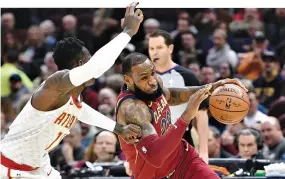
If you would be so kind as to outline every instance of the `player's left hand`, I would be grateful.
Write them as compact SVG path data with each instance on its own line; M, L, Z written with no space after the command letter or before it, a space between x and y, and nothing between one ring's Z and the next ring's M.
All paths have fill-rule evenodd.
M226 84L234 84L239 86L244 90L247 92L248 92L248 89L241 83L243 82L241 82L237 79L233 79L225 78L227 79L223 79L216 82L212 83L212 89L210 91L211 93L217 88L220 86L222 86Z
M134 144L139 142L139 138L141 138L141 128L139 126L132 124L128 124L130 125L123 126L122 130L120 134L120 138L121 136L125 141L126 143L130 144Z

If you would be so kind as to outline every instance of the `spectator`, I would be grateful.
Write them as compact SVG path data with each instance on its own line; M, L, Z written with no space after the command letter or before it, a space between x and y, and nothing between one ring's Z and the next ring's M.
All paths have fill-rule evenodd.
M39 27L43 33L44 37L44 41L49 47L51 49L55 46L56 42L55 33L55 26L53 22L54 21L48 20L46 20L40 23Z
M232 154L233 155L237 155L238 153L238 151L235 145L234 146L234 141L235 137L234 137L237 133L239 131L245 128L243 121L240 122L235 124L227 125L227 126L226 130L222 133L222 138L221 136L222 141L222 145L223 149Z
M77 163L76 161L80 161L83 160L84 156L84 149L81 145L81 137L82 139L81 130L79 124L75 124L70 130L70 134L66 136L63 140L63 143L50 153L51 163L52 166L58 168L62 170L66 169L69 165L71 167Z
M281 96L284 80L279 73L279 62L274 53L270 51L266 51L262 53L263 67L263 74L257 80L253 82L254 87L256 88L256 92L259 102L267 108L268 108L270 104Z
M253 51L251 52L246 53L241 59L241 61L239 65L238 64L237 72L242 75L246 78L250 80L255 80L261 75L263 70L262 67L263 62L261 56L262 52L268 47L268 40L267 40L262 32L259 31L255 33L255 34L253 42Z
M1 68L1 97L9 96L11 93L10 84L9 79L12 74L18 74L21 78L23 83L28 89L32 89L33 85L31 81L25 73L17 68L18 56L18 52L15 50L11 50L7 53L6 57L7 61Z
M194 62L190 62L189 66L188 67L195 75L199 81L200 79L201 81L201 70L199 62L195 61Z
M5 54L6 56L9 50L13 50L20 51L21 46L20 42L16 39L15 34L11 32L6 32L8 33L4 33L3 38L2 45L1 50L2 48L2 55L3 59L1 61L1 63L3 63L2 61L5 57Z
M5 12L7 13L3 13L1 17L1 31L2 33L11 32L14 30L15 26L15 18L14 14L10 12Z
M79 122L81 129L81 133L82 137L81 144L84 148L84 149L88 149L87 148L92 140L93 140L94 136L99 130L97 127L93 126L91 126L85 123Z
M221 138L219 130L215 127L209 127L209 131L208 146L209 158L229 158L233 156L229 153L223 150L223 148L221 148Z
M201 71L201 82L204 86L204 84L212 83L216 81L216 76L214 68L207 66L205 67L203 67Z
M111 162L115 162L119 161L118 157L116 155L116 146L118 141L116 135L108 131L100 131L102 132L98 132L94 137L94 140L90 143L88 148L85 154L85 161L88 161L92 163Z
M58 39L59 40L64 39L62 38L73 36L77 36L77 18L73 15L69 14L65 16L62 19L62 30L60 35Z
M219 65L223 62L229 62L232 67L235 69L238 63L238 61L237 54L231 49L226 40L227 38L227 36L224 30L220 29L216 29L214 33L213 39L214 47L210 49L206 59L206 63L207 65L212 67L216 70L219 70Z
M38 26L31 26L28 30L26 42L25 43L21 50L21 55L20 53L19 59L24 70L31 80L33 80L41 74L40 66L44 64L44 58L49 49L48 50L48 46L44 43L43 33Z
M234 74L235 74L233 69L231 65L227 62L223 62L225 63L221 63L219 69L219 79L218 77L217 81L223 79L230 78L234 78Z
M254 91L252 91L248 93L249 98L250 102L249 112L248 113L246 117L245 115L244 122L247 127L254 127L255 124L256 126L256 123L261 123L267 120L268 116L258 110L259 103L257 99L256 95Z
M238 132L235 138L235 145L239 152L237 156L236 155L237 158L248 159L254 159L252 158L259 159L264 159L264 156L258 151L262 150L263 146L263 143L262 136L261 132L255 129L251 128L246 128Z
M180 34L180 35L182 43L182 48L178 52L179 57L181 65L187 68L187 67L190 63L194 61L198 61L203 65L205 64L202 50L198 49L196 49L196 41L195 37L193 33L189 31L187 31Z
M274 117L269 117L268 120L262 123L262 132L264 140L264 141L266 145L263 151L263 155L268 159L273 160L285 160L285 140L282 134L281 128L278 120Z
M108 87L112 89L117 95L120 93L121 89L124 84L124 79L123 75L119 74L111 74L113 75L108 76L106 80L106 87Z
M144 32L146 34L150 34L154 31L160 28L160 23L157 19L151 18L147 19L146 19L143 24Z
M23 85L21 77L17 74L13 74L12 76L11 74L9 81L10 79L10 84L11 94L9 96L12 102L12 104L15 110L18 108L19 104L19 102L20 98L26 94L29 94L30 92L28 88Z
M114 112L115 112L116 100L117 96L115 92L112 89L108 88L102 88L104 89L100 90L98 98L99 100L99 108L98 106L99 111L103 112L103 114L107 115L112 118L113 118Z

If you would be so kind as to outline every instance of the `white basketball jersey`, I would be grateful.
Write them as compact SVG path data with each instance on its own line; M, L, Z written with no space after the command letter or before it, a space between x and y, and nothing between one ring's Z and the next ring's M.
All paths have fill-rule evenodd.
M40 167L50 162L49 159L48 153L56 147L61 141L65 136L69 134L72 127L77 121L81 114L81 108L75 103L71 97L67 103L61 107L55 110L46 112L36 110L31 104L31 98L26 105L16 118L9 128L9 132L8 133L1 142L1 149L0 149L4 156L16 162L16 163L29 165L33 167Z

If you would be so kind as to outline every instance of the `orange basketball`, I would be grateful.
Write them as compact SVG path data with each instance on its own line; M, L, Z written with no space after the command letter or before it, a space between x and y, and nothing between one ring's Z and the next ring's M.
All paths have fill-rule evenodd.
M238 86L234 84L226 84L224 85L219 87L215 89L210 97L209 106L210 111L213 117L218 121L224 124L234 124L240 122L247 114L249 110L249 104L250 106L249 98L245 90Z

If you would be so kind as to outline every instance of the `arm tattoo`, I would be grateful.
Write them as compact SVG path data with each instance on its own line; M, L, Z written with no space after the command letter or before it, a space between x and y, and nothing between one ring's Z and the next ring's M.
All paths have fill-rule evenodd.
M189 101L190 96L200 89L204 87L205 86L195 86L191 87L177 88L168 88L168 89L170 93L170 98L168 99L168 103L172 106L173 106L185 103Z

